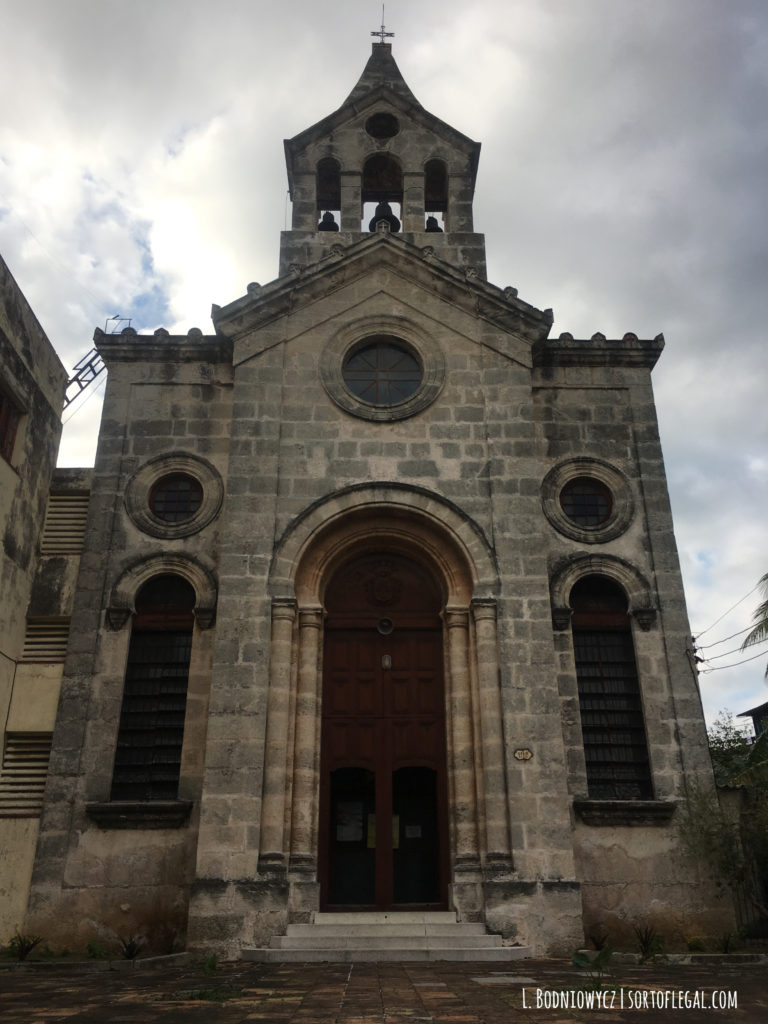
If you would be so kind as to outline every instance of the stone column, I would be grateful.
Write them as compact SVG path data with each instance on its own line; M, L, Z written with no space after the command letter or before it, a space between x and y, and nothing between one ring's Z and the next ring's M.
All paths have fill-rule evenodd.
M448 187L449 191L446 230L452 232L473 232L473 209L472 205L473 199L472 191L465 174L459 175L449 175Z
M293 599L274 600L272 607L272 626L270 650L270 673L266 731L265 758L261 823L259 870L280 869L285 868L285 796L286 790L291 678L292 674L292 646L294 625L296 617L296 603Z
M403 191L402 226L403 232L424 232L426 219L425 210L424 177L423 172L416 173L406 172L403 177Z
M341 176L341 230L360 233L361 229L362 211L361 199L362 193L362 180L360 171L353 172L342 171Z
M292 206L292 230L314 231L319 219L316 203L316 177L314 173L295 174L293 185Z
M511 866L507 793L505 783L505 753L504 749L496 616L496 605L494 601L473 601L471 606L475 629L479 702L479 715L482 749L483 779L486 817L486 840L487 858L491 865L506 868Z
M316 852L313 848L318 785L317 770L317 721L319 709L319 678L318 663L323 616L321 608L309 608L299 610L299 655L294 753L290 853L290 867L308 871L315 867Z
M465 610L446 609L444 618L446 627L448 652L450 724L452 739L452 763L450 767L454 784L455 862L457 870L477 867L479 863L474 775L474 756L471 711L468 631L469 615Z

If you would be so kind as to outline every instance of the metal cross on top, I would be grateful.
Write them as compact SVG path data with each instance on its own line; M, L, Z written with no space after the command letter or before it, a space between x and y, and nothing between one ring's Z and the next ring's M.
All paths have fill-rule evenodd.
M385 38L394 37L395 33L385 31L384 14L384 5L382 5L382 23L380 29L377 31L372 31L371 36L378 36L381 43L384 43Z

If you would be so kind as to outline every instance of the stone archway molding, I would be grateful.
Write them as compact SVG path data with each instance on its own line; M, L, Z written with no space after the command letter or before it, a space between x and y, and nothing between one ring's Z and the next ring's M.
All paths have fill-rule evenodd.
M367 552L393 549L428 569L442 590L445 645L447 749L449 784L454 810L451 827L454 903L460 911L476 883L481 864L511 869L511 839L504 778L504 748L496 612L499 579L493 552L479 526L450 502L420 487L378 482L348 487L311 505L287 527L275 550L269 580L273 610L259 860L260 870L272 877L287 871L290 886L289 913L297 921L317 908L318 803L320 750L321 674L325 587L341 564Z
M615 556L603 555L577 555L558 568L552 576L550 586L553 621L555 629L562 630L569 629L572 613L569 601L572 588L577 581L587 575L601 575L609 578L621 586L628 598L628 613L635 618L643 631L649 630L656 619L657 611L653 600L651 587L644 575L630 563Z
M499 576L494 553L481 528L454 504L424 488L387 482L351 485L311 505L289 525L277 545L270 573L270 594L273 600L297 599L300 606L321 606L323 583L342 560L355 551L387 541L436 567L444 580L446 605L468 606L470 599L487 600L497 598L499 587Z
M217 599L217 581L212 567L203 563L200 559L179 553L162 553L139 559L128 564L123 570L112 588L109 604L106 611L106 621L111 630L120 630L135 612L135 598L141 587L153 577L162 574L174 574L182 577L194 588L196 596L194 612L196 621L201 629L208 629L214 624Z

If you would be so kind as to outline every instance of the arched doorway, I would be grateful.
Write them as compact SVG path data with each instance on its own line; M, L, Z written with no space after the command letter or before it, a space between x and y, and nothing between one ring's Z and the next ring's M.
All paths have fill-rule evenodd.
M441 610L443 600L433 579L419 564L401 555L384 551L367 554L340 568L331 579L325 595L326 621L323 659L319 855L321 904L325 909L360 908L447 907L448 850L445 707Z

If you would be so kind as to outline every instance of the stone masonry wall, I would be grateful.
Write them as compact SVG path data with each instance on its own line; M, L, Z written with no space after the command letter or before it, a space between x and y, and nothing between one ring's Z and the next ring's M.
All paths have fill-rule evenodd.
M111 831L87 813L86 804L108 801L129 639L133 591L125 614L111 622L108 610L115 602L115 591L149 565L151 572L174 571L178 558L204 566L215 576L220 537L218 518L194 535L176 539L149 535L128 516L125 498L128 484L152 458L181 453L203 459L222 480L226 480L231 416L231 363L212 360L217 348L201 337L140 339L131 335L102 340L102 352L109 371L84 552L82 556L68 658L65 667L27 924L54 943L82 948L90 940L138 933L157 952L183 947L185 941L187 892L194 874L197 820L200 800L214 629L195 626L178 798L195 802L189 822L178 828L155 828L138 817Z

